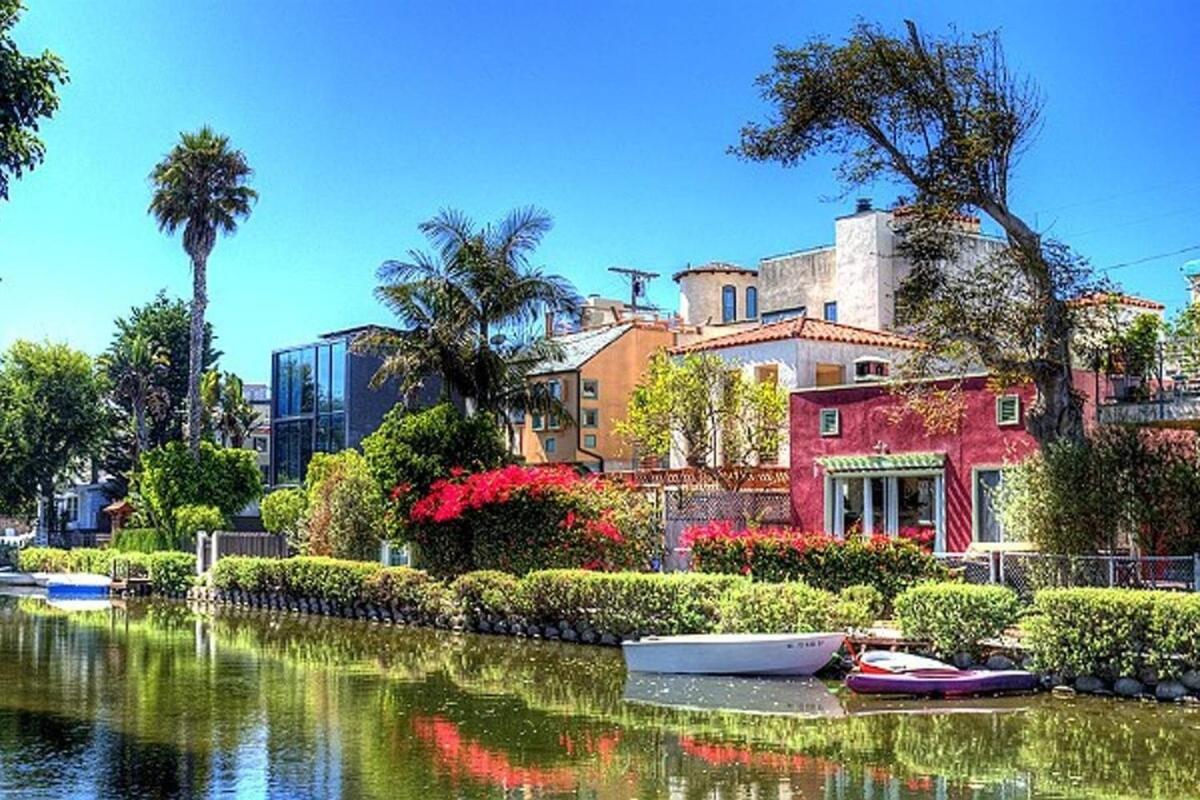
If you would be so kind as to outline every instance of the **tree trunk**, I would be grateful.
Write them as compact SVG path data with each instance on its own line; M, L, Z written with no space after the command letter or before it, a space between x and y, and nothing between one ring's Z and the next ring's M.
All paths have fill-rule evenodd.
M53 538L57 524L57 514L55 502L54 481L41 481L43 510L42 514L46 545L52 547L57 545Z
M204 333L204 317L207 304L206 283L206 257L194 256L192 260L193 284L193 298L191 306L187 413L187 432L188 448L194 458L198 460L202 423L202 410L200 394L200 378L203 367Z

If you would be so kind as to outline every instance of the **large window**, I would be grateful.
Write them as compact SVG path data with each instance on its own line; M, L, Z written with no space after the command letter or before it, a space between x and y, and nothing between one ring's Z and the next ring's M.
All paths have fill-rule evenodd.
M745 291L745 317L752 320L758 318L758 312L757 291L756 287L747 287Z
M275 353L273 368L273 428L272 456L274 484L290 484L301 483L313 451L336 452L346 447L346 389L347 345L344 340L337 340Z
M829 477L827 484L827 523L831 532L841 536L861 534L895 536L902 532L911 533L926 530L934 534L934 546L944 550L944 514L945 502L942 472L925 474L896 474L834 475Z
M737 315L737 297L736 288L731 285L725 285L722 290L722 322L729 323L736 321Z

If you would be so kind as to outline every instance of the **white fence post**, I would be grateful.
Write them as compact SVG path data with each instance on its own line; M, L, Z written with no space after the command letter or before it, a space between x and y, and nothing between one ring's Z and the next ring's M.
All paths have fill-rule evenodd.
M202 532L198 532L196 538L196 574L199 576L204 574L204 561L206 542L206 534Z
M219 558L219 543L220 531L213 531L211 534L211 552L210 569L214 568Z

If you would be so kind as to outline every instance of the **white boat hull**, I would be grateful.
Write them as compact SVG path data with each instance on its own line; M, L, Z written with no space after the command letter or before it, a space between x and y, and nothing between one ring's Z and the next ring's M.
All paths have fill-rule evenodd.
M724 634L653 637L622 643L627 668L632 672L687 674L785 676L809 676L826 666L843 643L844 633L813 633L809 634Z
M64 597L77 598L108 597L112 581L108 576L82 573L68 573L49 575L45 584L49 598Z

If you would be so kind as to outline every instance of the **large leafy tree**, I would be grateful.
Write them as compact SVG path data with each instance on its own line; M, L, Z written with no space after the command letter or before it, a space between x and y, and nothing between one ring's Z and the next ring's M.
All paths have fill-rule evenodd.
M162 231L171 234L183 228L183 248L190 258L193 280L190 324L187 403L187 440L192 457L198 458L202 424L200 387L204 356L204 317L207 305L207 262L219 233L229 235L235 232L240 221L248 217L258 194L246 184L253 174L244 154L231 146L228 138L205 126L195 133L182 133L180 141L150 174L154 194L149 209Z
M484 411L499 414L528 405L531 397L524 378L530 369L555 348L526 333L546 313L572 312L578 308L578 296L567 280L533 265L532 254L552 225L550 217L539 209L528 207L514 210L497 223L478 227L460 211L444 210L419 226L434 252L411 251L405 260L386 261L379 269L378 299L396 315L401 331L376 330L361 336L355 348L384 357L375 382L397 379L403 390L412 390L430 373L441 375L447 390L464 398L469 412Z
M110 428L110 440L105 444L103 466L117 481L117 489L123 493L127 477L136 462L135 450L144 451L182 438L188 382L190 339L190 314L187 304L179 298L169 298L161 291L151 301L130 309L128 314L114 321L115 331L109 346L102 358L113 392L111 397L116 423ZM120 366L138 339L165 356L165 366L154 371L153 380L148 390L156 395L154 406L146 420L146 442L140 446L135 443L136 417L131 396L115 389L122 383ZM211 369L221 354L214 349L212 327L206 322L204 331L202 363L205 370Z
M914 369L928 373L945 367L947 357L961 364L982 364L1008 380L1032 379L1039 391L1039 401L1026 417L1028 431L1043 444L1062 438L1079 441L1083 434L1082 403L1072 384L1071 341L1072 315L1068 300L1091 287L1088 266L1061 244L1045 239L1018 214L1009 198L1013 168L1038 128L1043 103L1035 84L1010 72L997 34L926 38L911 21L903 35L893 35L875 25L860 22L840 45L816 38L797 48L777 47L772 71L760 77L759 85L774 114L767 122L746 124L733 151L744 158L793 166L824 152L840 157L839 176L847 188L887 181L906 188L911 209L903 224L904 250L913 266L897 297L901 320L930 345L908 361ZM958 258L965 237L958 235L963 213L979 210L1003 230L1006 244L985 257Z
M10 510L25 509L40 496L49 511L45 518L48 532L56 530L53 510L55 486L73 470L82 470L97 453L110 419L102 401L106 389L103 377L89 356L62 344L16 341L0 359L0 502Z
M662 352L655 355L630 397L626 418L618 423L617 430L639 446L645 455L669 456L674 450L688 466L704 472L721 485L735 490L743 486L756 466L774 462L786 435L787 395L775 382L752 382L718 356L702 353L675 359Z
M18 20L23 9L21 0L0 0L0 199L8 200L9 181L38 166L44 159L45 147L38 135L39 121L50 118L59 107L57 91L68 79L67 69L59 57L49 51L33 56L22 54L10 36L10 32Z
M161 419L169 410L170 396L163 384L170 363L165 349L156 341L143 334L138 334L121 342L101 359L101 365L110 378L113 396L118 404L128 407L131 413L133 444L131 455L134 460L150 446L150 419Z

